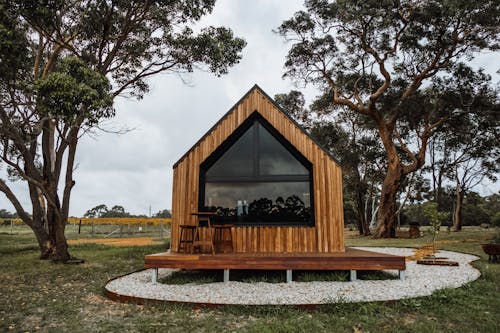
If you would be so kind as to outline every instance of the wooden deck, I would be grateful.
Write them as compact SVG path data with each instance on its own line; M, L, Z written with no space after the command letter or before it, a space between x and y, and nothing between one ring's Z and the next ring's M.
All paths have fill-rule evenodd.
M233 269L278 270L382 270L390 269L402 271L406 270L405 257L386 254L350 248L346 248L346 252L328 253L285 253L281 254L273 253L228 253L204 254L158 253L145 256L145 268L166 268L189 269L222 269L226 270Z

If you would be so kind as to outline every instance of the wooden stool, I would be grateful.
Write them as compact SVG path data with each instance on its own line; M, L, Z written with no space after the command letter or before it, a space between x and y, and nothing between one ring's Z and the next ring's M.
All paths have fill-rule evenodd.
M224 253L228 252L233 252L232 229L233 225L214 225L214 242L217 252L222 252Z
M193 249L193 244L195 237L197 227L196 226L188 225L180 225L180 234L178 247L177 252L182 253L192 253Z
M199 214L195 214L198 215L198 225L195 232L193 246L193 251L198 250L201 254L202 250L201 250L204 245L205 246L209 247L212 253L215 254L215 249L213 239L213 230L210 221L210 216Z

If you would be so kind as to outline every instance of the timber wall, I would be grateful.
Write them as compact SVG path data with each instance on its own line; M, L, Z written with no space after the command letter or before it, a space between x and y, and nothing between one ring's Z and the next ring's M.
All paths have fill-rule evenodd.
M174 167L174 171L172 203L172 222L171 245L172 252L177 249L179 234L179 224L196 225L196 217L190 215L198 210L198 195L200 164L256 110L276 129L303 155L313 164L314 211L315 217L315 226L311 227L278 226L252 227L233 227L233 244L235 252L271 252L282 253L303 252L311 253L344 252L344 235L342 185L342 178L340 166L291 120L281 111L272 102L259 88L255 87L192 148Z

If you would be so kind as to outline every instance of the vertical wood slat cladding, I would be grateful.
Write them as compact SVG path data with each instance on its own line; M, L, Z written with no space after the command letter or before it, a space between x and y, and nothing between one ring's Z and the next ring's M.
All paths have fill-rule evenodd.
M172 222L171 245L173 251L177 250L179 235L179 225L196 225L196 219L190 214L198 210L199 188L199 165L250 116L254 111L258 112L299 151L313 164L313 181L315 225L311 227L289 227L285 226L273 227L236 227L232 229L234 251L250 253L254 252L297 253L315 252L322 253L344 251L342 192L342 182L340 166L334 161L269 100L267 96L256 86L182 159L174 166L172 204Z

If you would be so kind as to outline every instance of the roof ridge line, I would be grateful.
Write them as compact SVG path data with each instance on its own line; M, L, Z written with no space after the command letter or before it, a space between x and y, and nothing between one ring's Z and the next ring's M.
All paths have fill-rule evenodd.
M228 116L235 110L237 106L243 102L252 92L256 90L260 92L267 99L281 112L310 139L322 150L335 162L341 166L340 162L313 137L294 119L272 98L256 83L221 117L198 141L189 149L174 163L173 168L175 169L177 165L183 161L207 136ZM256 111L260 113L257 109Z

